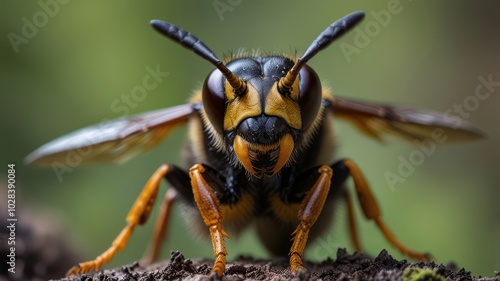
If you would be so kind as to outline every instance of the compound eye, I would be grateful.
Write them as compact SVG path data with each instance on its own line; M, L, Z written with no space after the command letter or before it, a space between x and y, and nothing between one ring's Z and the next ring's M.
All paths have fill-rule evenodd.
M204 110L210 122L217 132L223 133L223 129L225 108L225 91L224 87L225 79L221 72L216 69L210 73L204 83L202 90L202 98Z
M311 68L306 65L300 70L299 75L300 88L299 93L299 102L302 121L302 128L303 130L307 129L311 126L315 119L317 115L321 105L322 95L322 90L321 83L318 76L315 71Z

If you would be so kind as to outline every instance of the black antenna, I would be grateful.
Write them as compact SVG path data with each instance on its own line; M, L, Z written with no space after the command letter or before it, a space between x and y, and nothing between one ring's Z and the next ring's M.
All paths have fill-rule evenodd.
M278 88L281 93L285 93L290 90L301 68L315 55L321 50L325 49L327 47L334 41L358 24L364 17L364 12L354 12L333 23L329 26L313 41L305 52L288 72L284 78L279 81Z
M197 54L211 63L218 68L227 80L229 84L233 87L235 94L242 95L246 92L246 83L240 78L230 71L216 55L200 40L192 34L170 23L159 20L152 20L150 23L156 30L173 40L181 44L185 47L193 51Z

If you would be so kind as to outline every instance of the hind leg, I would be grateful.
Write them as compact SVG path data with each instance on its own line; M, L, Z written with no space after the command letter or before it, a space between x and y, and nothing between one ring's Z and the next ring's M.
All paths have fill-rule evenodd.
M406 256L420 260L427 260L431 257L428 254L420 253L410 249L404 245L397 239L393 233L386 225L382 219L380 209L362 172L354 162L348 159L345 159L338 162L334 172L343 173L348 173L353 178L358 200L362 208L365 217L369 220L373 220L388 242L395 247ZM360 248L357 232L354 222L352 203L349 203L350 198L348 195L347 202L348 212L351 236L355 247Z

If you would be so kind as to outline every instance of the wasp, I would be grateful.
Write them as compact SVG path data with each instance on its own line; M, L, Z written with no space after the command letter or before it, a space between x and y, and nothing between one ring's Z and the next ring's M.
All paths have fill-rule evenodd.
M436 128L443 130L449 140L475 139L481 135L474 126L465 122L459 124L439 113L425 109L370 103L332 96L328 88L323 86L316 72L307 64L310 59L359 23L364 17L364 12L354 12L331 24L316 38L299 58L286 55L270 55L262 56L238 55L225 62L221 61L205 44L192 34L170 23L158 20L151 20L152 27L167 37L189 49L215 66L189 103L121 119L86 128L55 140L41 147L27 157L27 162L45 164L64 159L67 153L80 149L87 151L84 162L123 161L154 146L174 128L187 124L189 136L185 149L185 169L171 164L162 164L147 182L126 217L126 225L107 250L93 260L81 263L69 270L68 274L76 274L97 270L125 246L135 227L146 222L156 200L161 181L165 179L170 186L163 199L150 246L144 258L147 263L157 260L167 227L172 206L179 201L188 207L187 223L194 229L200 229L211 238L215 258L212 274L220 278L225 271L227 251L224 243L229 233L238 234L250 225L255 223L257 235L272 255L288 256L292 275L305 271L302 258L308 240L314 239L327 230L335 207L340 200L345 200L346 204L350 236L355 249L361 251L351 196L345 184L348 178L352 178L359 203L366 219L374 221L376 225L388 242L408 257L423 260L429 259L429 255L412 250L401 243L382 219L380 209L360 168L351 159L331 160L334 150L333 117L349 121L369 137L380 140L387 133L404 138L426 140Z

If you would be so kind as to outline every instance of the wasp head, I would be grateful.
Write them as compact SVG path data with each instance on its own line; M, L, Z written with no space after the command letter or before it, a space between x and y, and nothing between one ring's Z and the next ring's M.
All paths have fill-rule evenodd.
M215 70L208 76L203 87L203 107L208 120L218 135L223 136L223 142L227 149L231 163L240 164L253 176L259 178L264 175L271 176L276 174L284 167L293 161L293 156L302 145L303 133L310 129L319 112L321 103L321 84L315 72L308 66L303 67L289 89L281 89L279 83L295 64L291 59L279 56L253 57L235 59L227 64L227 68L245 83L244 91L238 91L230 84L221 71Z

